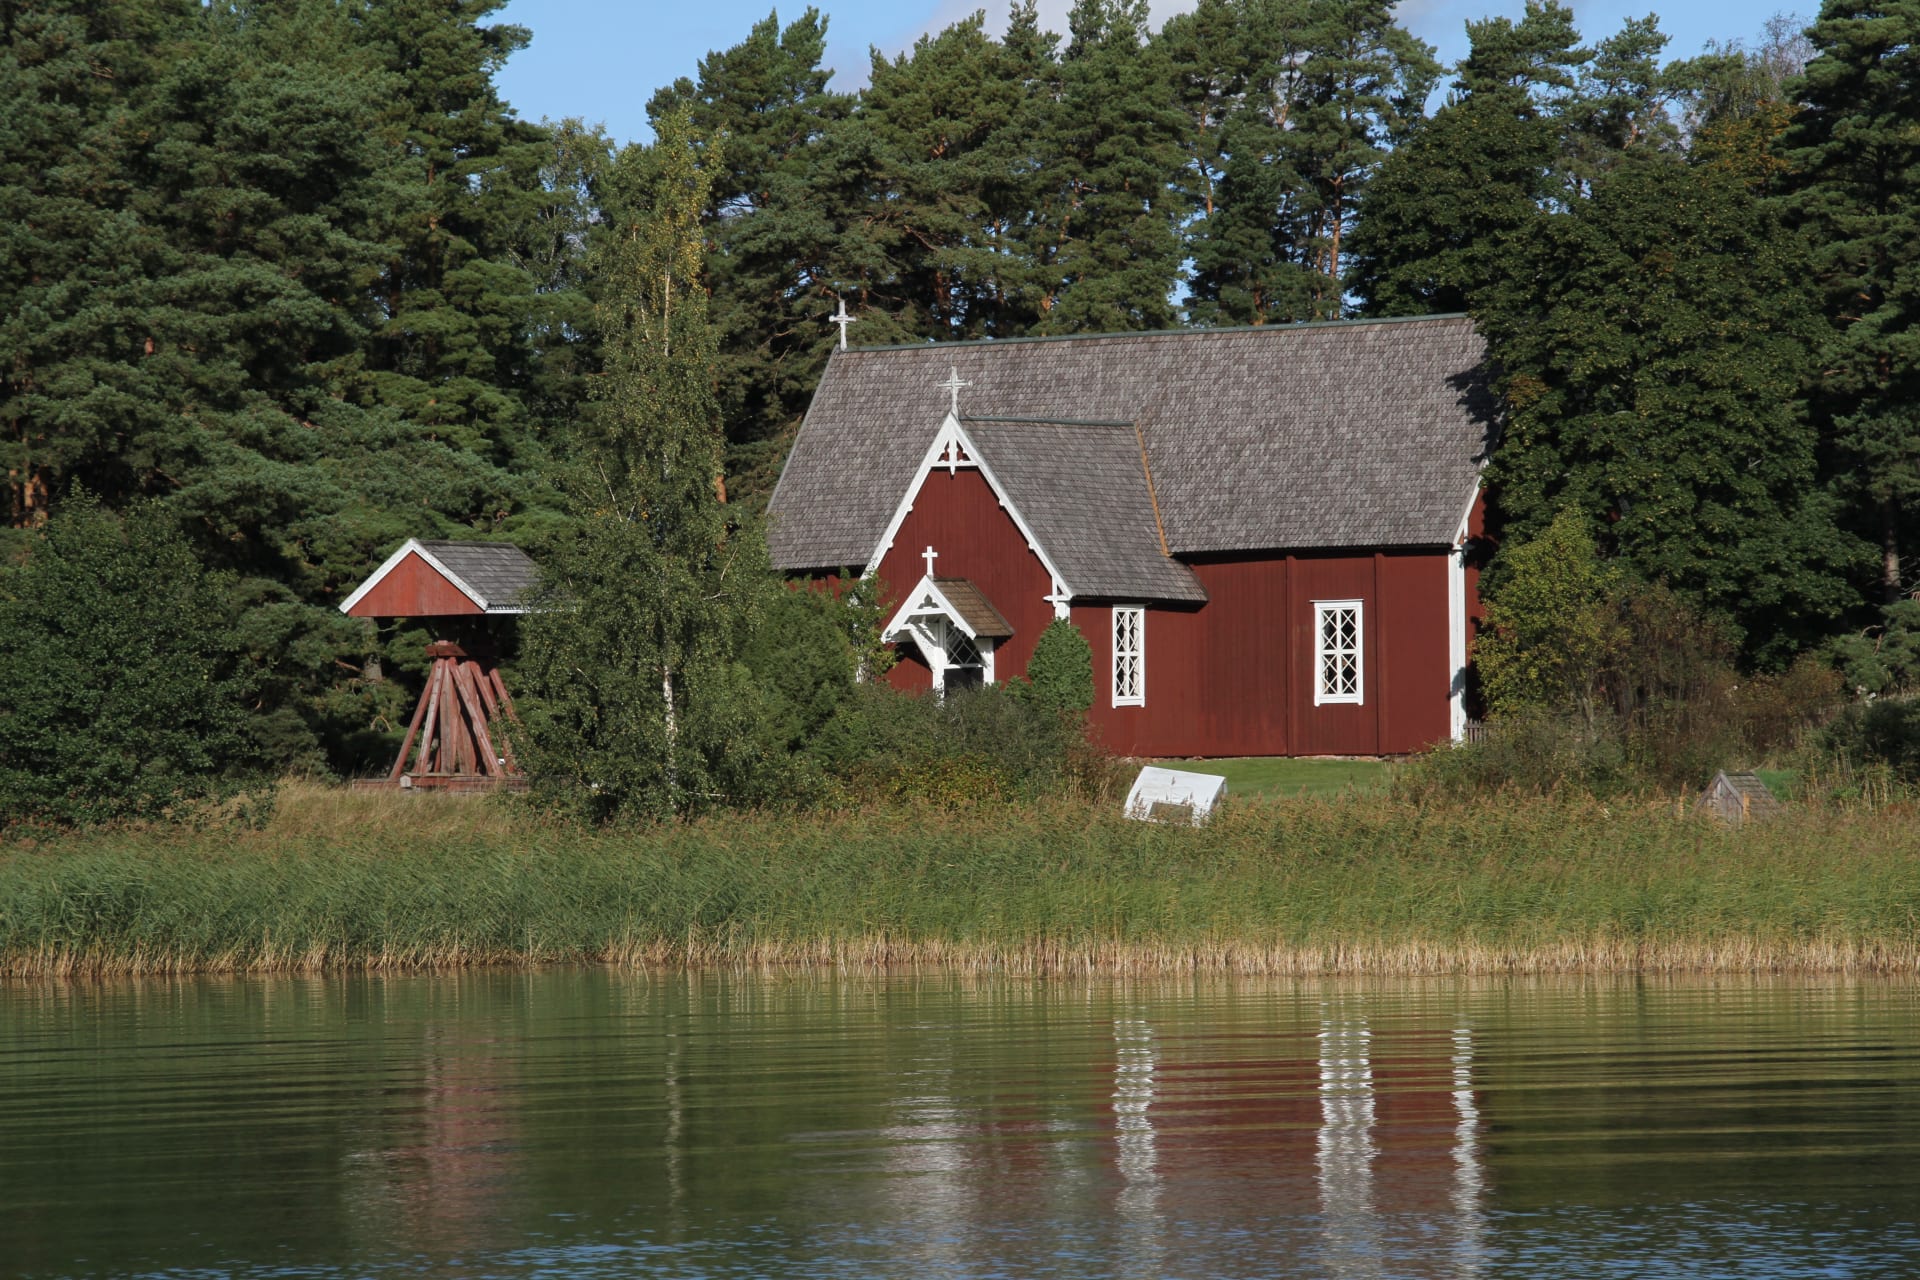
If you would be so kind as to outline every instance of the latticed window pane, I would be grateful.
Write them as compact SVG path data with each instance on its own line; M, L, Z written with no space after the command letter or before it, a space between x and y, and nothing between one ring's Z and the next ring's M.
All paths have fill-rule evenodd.
M981 655L973 640L962 631L949 625L947 631L944 647L948 663L954 666L976 666L982 663Z
M1144 609L1136 606L1116 606L1113 610L1113 678L1112 697L1114 705L1142 704L1144 700Z
M1362 653L1362 612L1360 602L1316 603L1316 703L1339 702L1359 703L1363 700Z

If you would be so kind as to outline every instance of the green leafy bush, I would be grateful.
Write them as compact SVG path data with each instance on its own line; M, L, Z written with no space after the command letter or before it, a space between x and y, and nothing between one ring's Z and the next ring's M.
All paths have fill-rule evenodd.
M1825 661L1808 656L1784 672L1743 677L1735 666L1736 645L1727 627L1663 584L1639 581L1602 559L1582 519L1566 510L1538 537L1507 552L1504 574L1489 599L1486 629L1474 654L1491 713L1481 740L1422 762L1408 774L1408 785L1456 794L1494 788L1544 793L1571 788L1599 794L1687 790L1700 786L1719 768L1750 764L1791 751L1835 710L1840 698L1839 678Z
M1052 709L999 685L950 692L944 697L905 694L871 683L859 685L823 727L805 754L830 791L851 800L891 797L927 800L952 808L996 798L1031 797L1062 789L1100 795L1108 788L1108 763L1087 741L1078 726Z
M880 621L877 610L856 593L796 588L775 591L769 594L743 658L767 698L768 735L775 745L786 751L803 751L853 693L861 669L872 669Z
M69 825L118 820L187 816L239 789L258 753L249 733L247 698L255 680L233 622L231 577L204 571L171 519L155 505L144 505L118 519L90 501L76 501L51 522L25 564L0 573L0 796L0 823L39 822Z
M1920 785L1920 699L1885 699L1848 707L1820 732L1812 744L1816 754L1845 766L1849 772L1878 768L1888 771L1895 782Z

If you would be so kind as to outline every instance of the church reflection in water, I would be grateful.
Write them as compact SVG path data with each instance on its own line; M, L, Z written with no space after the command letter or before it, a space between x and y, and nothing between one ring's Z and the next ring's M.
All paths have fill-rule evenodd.
M988 1102L960 1087L944 1094L934 1068L919 1076L928 1088L896 1102L896 1123L871 1136L886 1142L884 1196L896 1246L930 1275L957 1274L991 1256L1009 1265L1098 1260L1105 1272L1144 1279L1207 1269L1354 1278L1393 1276L1475 1277L1484 1271L1488 1187L1472 1031L1468 1026L1377 1026L1334 1001L1322 1008L1317 1035L1275 1036L1168 1032L1142 1016L1113 1020L1107 1072L1070 1090L1046 1079Z

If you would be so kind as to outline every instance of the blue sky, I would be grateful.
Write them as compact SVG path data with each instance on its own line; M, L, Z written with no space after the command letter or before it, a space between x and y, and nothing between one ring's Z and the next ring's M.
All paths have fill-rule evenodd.
M505 97L527 119L578 117L604 124L618 140L648 137L644 105L655 89L681 75L693 76L704 53L735 44L776 5L768 0L513 0L499 18L531 28L534 43L512 59L499 80ZM835 87L849 89L864 83L870 46L891 54L909 48L918 36L984 6L993 20L1004 23L1005 0L983 5L977 0L819 0L829 19L829 64L836 69ZM1680 57L1699 52L1709 40L1756 39L1767 17L1794 4L1744 0L1682 0L1657 11L1672 41L1668 53ZM1401 21L1451 61L1465 52L1464 22L1493 14L1520 15L1524 0L1403 0L1398 10ZM1615 31L1625 18L1649 13L1648 0L1571 0L1584 36L1591 39ZM1054 29L1063 31L1070 0L1041 0L1040 11ZM1192 6L1190 0L1152 0L1156 19ZM782 21L801 15L805 3L780 3ZM1817 7L1809 0L1799 11Z

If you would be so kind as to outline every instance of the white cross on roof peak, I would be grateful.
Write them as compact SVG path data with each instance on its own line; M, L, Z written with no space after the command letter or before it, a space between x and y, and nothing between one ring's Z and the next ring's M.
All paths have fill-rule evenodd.
M950 376L947 381L937 384L937 388L949 391L951 396L951 414L957 418L960 413L958 399L960 390L972 385L970 381L960 380L956 367L950 367Z
M839 336L838 345L840 350L847 350L847 325L858 322L859 318L848 313L845 307L844 296L837 298L838 305L836 313L829 318L830 322L839 326Z
M934 561L938 558L939 554L930 544L921 555L926 562L926 576L931 579L934 574Z

